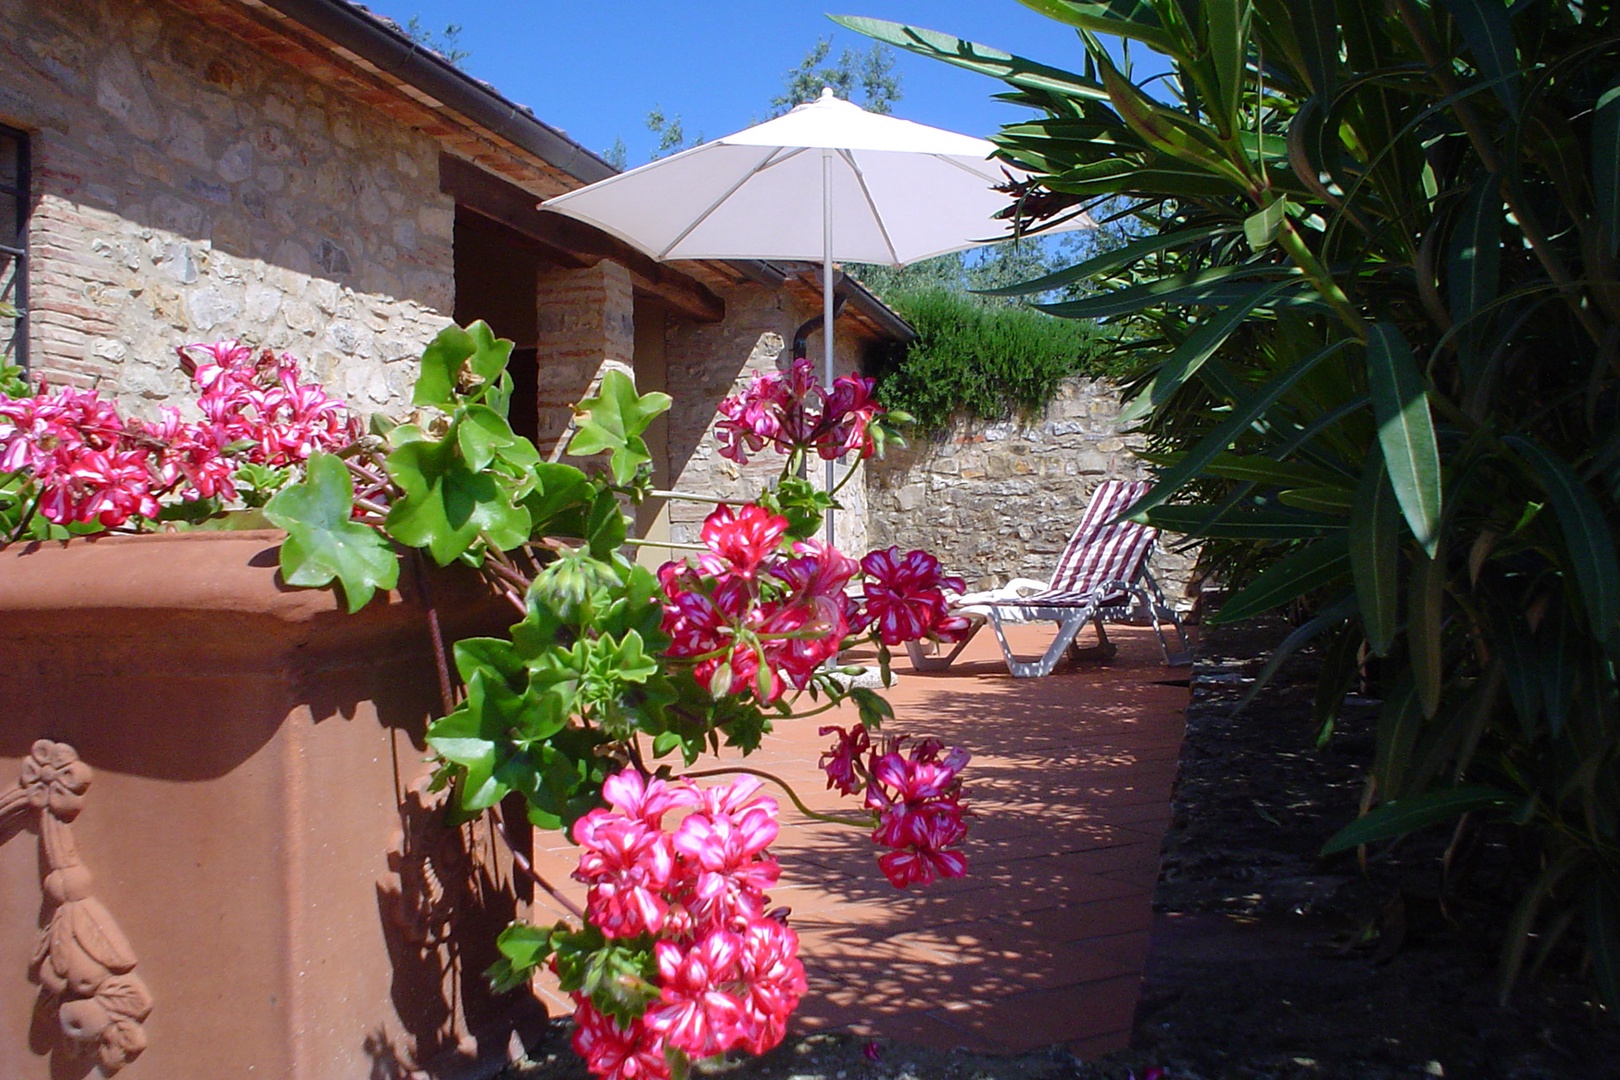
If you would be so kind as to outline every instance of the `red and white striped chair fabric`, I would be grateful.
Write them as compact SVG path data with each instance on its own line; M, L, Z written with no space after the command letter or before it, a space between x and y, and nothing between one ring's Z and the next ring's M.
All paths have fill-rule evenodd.
M957 604L960 612L982 616L973 633L988 619L1000 643L1009 671L1016 677L1037 677L1049 674L1067 649L1078 657L1112 655L1114 648L1107 638L1104 621L1123 621L1140 612L1149 616L1168 665L1190 663L1187 640L1176 611L1169 605L1147 567L1158 530L1144 524L1116 519L1150 490L1148 481L1116 481L1102 481L1093 492L1082 518L1064 549L1052 578L1041 588L1029 591L1030 581L1016 582L1001 591L964 596ZM1039 661L1017 661L1003 631L1004 623L1053 620L1059 630L1055 640ZM920 671L947 669L972 637L971 633L947 654L930 654L918 642L907 645L914 665ZM1099 640L1095 651L1075 648L1077 634L1089 622L1095 624ZM1180 650L1173 655L1162 627L1168 622L1179 638Z

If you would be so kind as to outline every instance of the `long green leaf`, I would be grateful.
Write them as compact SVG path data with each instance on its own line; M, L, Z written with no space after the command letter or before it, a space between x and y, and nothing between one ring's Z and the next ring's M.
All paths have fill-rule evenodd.
M1163 531L1220 539L1299 540L1325 536L1344 529L1345 521L1327 516L1278 510L1229 510L1212 517L1218 505L1171 505L1154 507L1140 517Z
M1592 120L1592 178L1596 216L1606 232L1606 251L1613 256L1620 247L1620 78L1616 78L1598 97Z
M1407 624L1407 641L1411 668L1424 716L1432 720L1439 707L1442 684L1442 608L1446 568L1443 559L1418 556L1412 575Z
M1043 277L1001 288L973 291L981 295L1002 297L1045 293L1064 286L1125 268L1148 256L1169 250L1188 247L1219 236L1234 234L1238 230L1232 226L1209 226L1160 233L1134 241Z
M1325 856L1377 841L1396 837L1425 826L1450 820L1464 813L1505 806L1511 801L1508 793L1482 784L1433 791L1387 802L1340 830L1321 848L1321 854Z
M1421 712L1414 684L1409 672L1402 672L1388 692L1380 709L1377 723L1375 755L1371 772L1374 790L1381 798L1398 798L1409 785L1405 783L1421 725Z
M1257 389L1250 397L1234 404L1231 414L1199 443L1175 466L1161 474L1153 489L1131 509L1133 513L1140 513L1163 503L1219 455L1228 451L1237 437L1319 364L1352 343L1347 339L1332 343L1298 361L1283 373Z
M1270 682L1282 665L1301 648L1328 630L1342 624L1355 610L1355 597L1348 594L1328 606L1294 630L1274 649L1266 664L1240 700L1233 707L1231 714L1235 715L1247 706Z
M1482 314L1496 298L1499 288L1502 244L1503 206L1498 175L1484 172L1474 183L1462 207L1452 233L1447 264L1447 284L1451 318L1458 327L1458 345L1471 380L1478 376L1484 327Z
M1599 993L1610 1010L1620 1009L1620 895L1601 875L1591 891L1586 925L1588 946Z
M1442 0L1463 34L1481 77L1490 80L1496 93L1511 114L1515 115L1519 112L1520 66L1506 3L1501 0Z
M1175 55L1177 42L1165 29L1152 4L1144 0L1105 0L1101 2L1085 2L1081 0L1019 0L1026 6L1050 18L1091 32L1131 38L1142 42L1162 54Z
M1302 597L1343 576L1349 570L1347 540L1343 533L1324 538L1277 560L1263 571L1246 587L1222 605L1220 611L1209 620L1213 624L1231 623L1256 615Z
M834 22L884 43L999 79L1019 88L1069 98L1107 100L1100 84L1069 72L940 32L891 21L851 16L829 16Z
M1362 620L1370 648L1378 656L1387 656L1398 629L1398 590L1400 527L1400 511L1382 464L1381 453L1375 448L1363 471L1349 525L1350 555Z
M1324 99L1329 98L1336 84L1340 60L1338 21L1333 0L1295 0L1290 6L1291 19L1311 88Z
M1367 352L1369 383L1387 472L1398 502L1412 532L1431 559L1435 556L1439 535L1442 501L1439 453L1427 398L1425 381L1414 360L1410 346L1398 326L1381 321L1370 328Z
M1224 266L1163 277L1143 284L1115 290L1081 300L1034 305L1042 310L1061 317L1095 319L1134 313L1149 308L1173 304L1223 304L1233 302L1230 293L1216 290L1219 285L1234 283L1234 279L1268 279L1287 278L1302 284L1304 280L1297 271L1281 266L1244 264L1233 266Z
M1531 467L1548 493L1558 521L1564 545L1571 559L1579 598L1586 610L1595 636L1601 641L1608 642L1620 618L1620 569L1613 536L1601 506L1569 465L1532 440L1521 436L1509 436L1506 440Z
M1244 78L1248 55L1248 35L1252 9L1251 0L1204 0L1203 6L1208 30L1208 48L1216 76L1216 90L1221 100L1215 103L1221 128L1230 132L1235 129L1246 83Z
M1162 364L1153 378L1150 391L1142 396L1155 408L1167 402L1199 369L1253 313L1284 292L1295 287L1296 282L1286 281L1262 288L1257 288L1248 299L1238 304L1219 309L1197 327ZM1132 410L1128 409L1121 422L1130 422Z

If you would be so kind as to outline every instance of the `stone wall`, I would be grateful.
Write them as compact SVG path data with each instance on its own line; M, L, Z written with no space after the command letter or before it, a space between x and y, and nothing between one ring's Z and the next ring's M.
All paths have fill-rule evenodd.
M15 31L0 36L0 121L31 132L36 200L31 229L31 347L33 372L52 381L97 387L144 415L188 389L173 349L185 342L233 337L291 352L331 389L361 410L398 410L407 400L421 348L446 322L453 307L452 201L438 191L437 146L430 138L323 86L157 0L0 0L0 23Z
M742 467L720 456L713 430L720 401L744 388L757 374L787 368L792 334L799 325L820 311L799 303L783 292L773 292L756 285L744 285L725 293L726 321L718 324L672 324L666 343L668 385L674 400L669 419L668 448L673 489L730 499L751 498L778 476L784 459L767 449ZM835 516L836 541L841 550L859 555L868 549L866 467L857 466L857 474L838 495L842 509ZM672 502L669 516L671 539L677 542L696 542L701 521L713 508L692 502ZM857 371L860 343L851 339L841 324L835 336L835 368L839 374ZM823 361L819 327L809 338L808 353L820 378ZM821 461L812 462L812 478L819 483L824 473ZM841 478L852 463L840 463L837 473Z
M1130 452L1137 440L1119 430L1119 398L1110 383L1073 378L1040 417L994 423L960 422L938 438L913 440L913 445L870 464L869 528L873 545L923 548L939 555L948 569L966 578L970 589L992 588L1017 577L1048 579L1093 490L1101 480L1145 478L1145 468ZM1161 549L1154 557L1153 572L1173 604L1183 604L1190 559Z

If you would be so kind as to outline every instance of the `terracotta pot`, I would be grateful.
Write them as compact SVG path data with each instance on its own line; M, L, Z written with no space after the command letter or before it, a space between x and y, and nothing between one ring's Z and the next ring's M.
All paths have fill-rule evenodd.
M278 532L105 538L0 549L0 1071L5 1080L64 1080L100 1067L127 1080L353 1080L475 1073L504 1058L513 1033L544 1020L526 994L491 999L481 972L494 959L493 936L525 906L500 844L480 828L448 829L423 791L425 722L440 710L437 671L416 578L349 617L330 591L285 588L276 576ZM451 636L499 631L512 611L480 592L472 576L429 575L432 599Z

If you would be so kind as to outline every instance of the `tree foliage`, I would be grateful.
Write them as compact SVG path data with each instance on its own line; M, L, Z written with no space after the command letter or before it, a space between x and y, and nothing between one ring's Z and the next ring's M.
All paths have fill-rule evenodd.
M423 25L420 14L411 17L403 28L404 33L415 43L426 47L437 53L450 64L459 67L472 55L471 51L460 47L459 40L462 28L459 24L447 24L442 31L434 32Z
M1297 603L1314 612L1285 648L1321 637L1327 659L1316 709L1325 734L1364 657L1377 656L1382 709L1367 796L1373 810L1333 846L1375 842L1439 820L1494 818L1518 825L1533 852L1503 956L1506 986L1536 948L1544 957L1576 927L1608 1004L1620 1007L1620 578L1615 536L1620 520L1620 30L1612 6L1565 0L1025 0L1080 37L1084 64L1073 72L931 31L868 20L839 20L880 40L1004 80L1007 98L1040 114L1000 131L999 152L1042 175L1025 208L1038 217L1101 200L1123 201L1143 225L1143 236L1027 285L1035 294L1090 281L1090 294L1042 304L1051 314L1132 324L1150 364L1134 384L1134 411L1152 437L1159 481L1137 509L1157 524L1197 535L1239 588L1219 614L1224 619ZM1168 58L1168 79L1138 79L1105 35Z
M883 44L873 44L866 52L846 47L835 62L828 62L832 44L831 36L819 39L798 66L783 75L783 92L771 100L771 117L783 115L797 105L817 100L823 88L831 88L839 98L857 103L870 112L888 114L902 95L900 75L893 71L894 53Z

